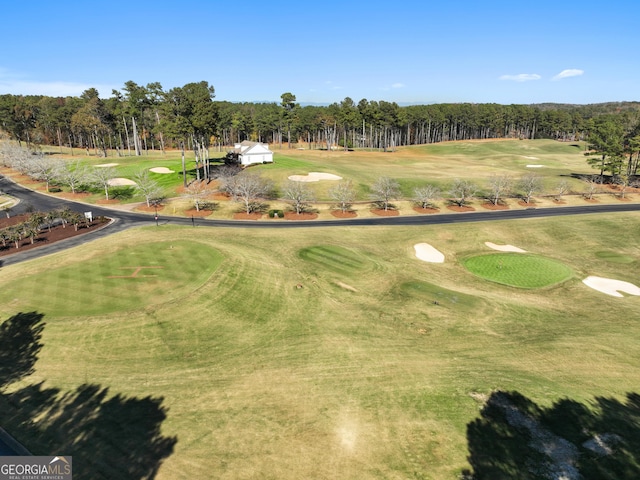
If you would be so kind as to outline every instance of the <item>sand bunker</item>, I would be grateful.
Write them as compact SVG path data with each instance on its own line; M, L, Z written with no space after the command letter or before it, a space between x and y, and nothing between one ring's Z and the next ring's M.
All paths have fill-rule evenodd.
M444 263L445 258L443 254L432 246L426 243L419 243L414 246L417 258L426 262L435 263Z
M528 168L540 168L544 167L544 165L536 164L530 164L525 166Z
M537 160L538 158L534 156L523 156L523 158L534 160Z
M316 172L311 172L307 175L292 175L288 177L291 181L308 182L316 182L322 180L332 180L334 181L343 179L342 177L333 174Z
M632 295L640 296L640 288L633 284L628 282L593 276L590 276L583 280L584 284L594 289L606 294L617 297L624 297L620 292L623 292Z
M131 186L136 185L136 182L126 178L114 178L108 181L110 186Z
M114 167L120 164L116 163L106 163L104 164L95 165L96 167L103 168Z
M150 168L150 171L154 173L162 174L166 174L175 173L175 171L170 169L166 167L152 167L154 168Z
M490 242L485 242L485 245L490 248L496 250L504 252L526 253L526 251L520 248L516 247L512 245L500 245Z

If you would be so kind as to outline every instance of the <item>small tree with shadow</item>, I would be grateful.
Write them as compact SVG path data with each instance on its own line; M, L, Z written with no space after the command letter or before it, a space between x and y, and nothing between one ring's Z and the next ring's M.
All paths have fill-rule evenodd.
M433 208L434 206L433 202L441 197L440 188L429 184L424 186L415 188L413 193L413 200L415 204L419 207L424 209L429 208Z
M371 187L373 201L376 206L386 211L395 207L390 203L393 200L398 198L400 194L400 188L398 182L388 177L380 177Z
M523 201L527 204L531 203L532 196L539 193L543 191L543 185L542 178L536 174L531 173L522 176L518 183L519 188L522 192Z
M152 207L151 200L162 196L162 189L158 183L150 177L148 170L141 170L135 175L133 180L136 182L135 190L145 198L147 207Z
M197 180L190 183L185 190L184 196L190 199L193 203L196 211L200 211L200 210L204 205L206 197L211 193L211 189L205 180Z
M343 213L347 212L351 207L356 197L356 193L351 181L341 181L329 189L329 196L335 203L337 207Z
M582 177L582 178L586 185L584 193L584 197L588 200L592 200L595 195L600 192L601 186L600 179L601 177L597 175L587 175Z
M306 183L289 180L285 185L283 191L285 198L291 201L293 208L297 214L308 211L314 199L314 195L312 190Z
M569 183L565 180L561 180L557 183L555 191L555 198L553 198L557 201L561 201L563 196L567 194L570 190Z
M244 211L248 214L253 213L256 205L263 204L260 200L268 196L273 190L273 186L271 182L265 179L258 174L249 172L244 172L232 178L228 188L235 201L241 202L244 206Z
M449 191L450 195L452 196L451 201L456 205L460 207L465 206L468 201L476 195L477 191L477 186L472 182L467 180L455 179Z
M492 175L488 180L490 191L490 200L493 205L498 205L502 197L508 193L510 189L512 184L512 178L508 175Z

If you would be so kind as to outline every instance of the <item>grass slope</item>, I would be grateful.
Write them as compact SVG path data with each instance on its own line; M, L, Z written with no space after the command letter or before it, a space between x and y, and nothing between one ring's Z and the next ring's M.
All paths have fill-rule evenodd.
M40 382L67 392L88 381L110 389L110 395L163 397L167 411L161 432L178 438L174 453L161 465L157 479L208 478L455 479L467 466L466 424L478 418L481 399L495 389L514 390L545 406L563 397L586 403L596 396L621 396L640 385L640 297L613 298L587 288L579 280L591 274L640 283L638 272L595 254L604 250L639 259L640 214L533 219L524 222L501 222L430 227L369 227L332 229L258 230L161 227L128 231L50 257L0 269L0 313L3 320L27 307L44 313L43 347L33 373L21 385ZM145 291L159 301L80 316L58 304L52 309L53 293L40 299L34 294L28 305L12 303L20 291L38 292L46 283L77 275L76 283L60 284L55 295L71 299L100 282L95 268L118 259L134 244L134 257L150 252L144 262L152 261L155 250L179 243L184 246L184 274L175 266L173 281L159 285L157 278L147 277ZM488 253L485 241L515 245L571 267L576 278L542 289L515 289L476 277L457 260ZM428 264L415 258L413 244L428 241L446 255L445 264ZM108 282L95 289L112 298L116 285Z

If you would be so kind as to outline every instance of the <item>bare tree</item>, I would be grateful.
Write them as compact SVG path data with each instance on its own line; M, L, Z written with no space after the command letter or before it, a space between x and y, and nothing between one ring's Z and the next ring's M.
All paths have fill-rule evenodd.
M329 197L335 202L337 206L343 213L350 209L355 199L356 195L355 189L354 189L350 180L338 183L329 189Z
M512 181L511 176L504 174L506 175L492 175L488 181L491 193L490 201L497 206L500 201L501 197L507 193L511 187Z
M536 174L531 173L523 175L518 183L519 188L523 193L523 198L525 203L529 204L533 195L539 193L543 190L543 186L542 177Z
M595 194L599 192L601 185L599 181L600 175L586 175L581 178L586 182L585 199L592 200Z
M190 183L185 190L184 195L193 201L196 211L200 211L201 206L204 204L204 200L212 191L206 181L202 180L197 180Z
M570 190L569 184L566 180L562 180L556 185L556 188L555 193L556 193L555 198L556 202L561 200L563 195L567 194Z
M62 184L68 186L71 190L71 192L75 194L78 187L88 182L90 178L90 173L86 166L82 165L77 161L74 163L68 162L64 162L59 165L56 174L56 180Z
M297 215L309 208L310 204L314 199L314 193L306 183L290 180L285 185L283 191L285 198L291 200Z
M273 189L272 183L255 173L244 172L232 178L233 182L229 186L231 194L235 200L243 203L247 214L252 213L255 209L257 200L261 199L268 195Z
M148 170L142 170L135 174L134 179L136 183L135 189L142 195L145 197L147 207L151 207L151 201L162 196L162 189L158 183L150 177Z
M441 193L439 188L433 185L429 184L424 186L415 188L414 190L413 201L422 208L428 208L433 206L433 202L440 197Z
M109 188L111 185L112 180L116 177L116 170L112 167L94 167L90 178L92 183L99 187L103 188L105 193L106 200L109 200Z
M57 177L62 164L61 160L56 160L46 157L41 153L34 154L28 163L27 172L33 179L46 182L46 191L49 192L50 185Z
M394 180L388 177L380 177L372 186L372 197L375 203L377 204L386 211L391 207L390 200L396 199L400 194L399 184Z
M449 192L452 196L452 202L461 207L465 205L467 201L475 196L477 192L477 186L472 182L467 180L455 179L453 183Z
M631 176L624 171L615 176L613 182L620 187L620 198L624 199L625 197L626 191L629 187L631 183Z

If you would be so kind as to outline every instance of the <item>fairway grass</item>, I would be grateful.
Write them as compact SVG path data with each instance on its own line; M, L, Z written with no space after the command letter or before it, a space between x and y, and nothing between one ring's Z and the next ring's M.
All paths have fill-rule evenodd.
M160 465L156 479L407 479L456 480L468 465L467 425L478 418L485 398L496 390L516 391L544 407L564 398L588 405L597 396L620 398L640 386L640 297L615 298L589 288L579 280L592 275L640 284L638 269L597 257L595 252L605 251L639 259L640 214L629 213L526 220L405 227L300 228L287 230L161 226L128 230L51 256L0 269L0 322L27 308L44 314L43 345L32 373L13 388L41 385L59 389L62 395L88 383L109 389L109 396L123 398L160 398L167 414L157 433L176 439L174 451ZM486 241L517 245L538 255L508 254L518 258L553 261L572 269L568 280L541 288L516 288L477 277L461 263L466 259L486 256ZM104 279L126 267L159 263L167 254L166 277ZM444 264L428 264L415 257L414 245L426 241L447 256ZM30 443L56 445L56 438L30 438L28 429L11 432L29 448ZM88 303L99 294L111 300L83 313L74 303L78 297ZM28 405L10 405L0 416L24 415ZM119 281L139 280L136 291L124 291ZM96 472L103 468L97 451Z
M540 288L560 283L569 279L572 275L571 269L561 263L548 258L533 255L517 253L495 253L486 255L474 256L466 259L462 262L468 270L482 278L501 284L522 288Z
M24 276L3 289L2 295L17 311L37 311L46 303L49 315L62 316L95 315L134 310L152 304L165 302L184 295L202 285L222 261L222 256L209 246L194 242L178 240L170 242L147 243L124 247L112 253L94 257L90 260L43 272L33 273L37 278Z

